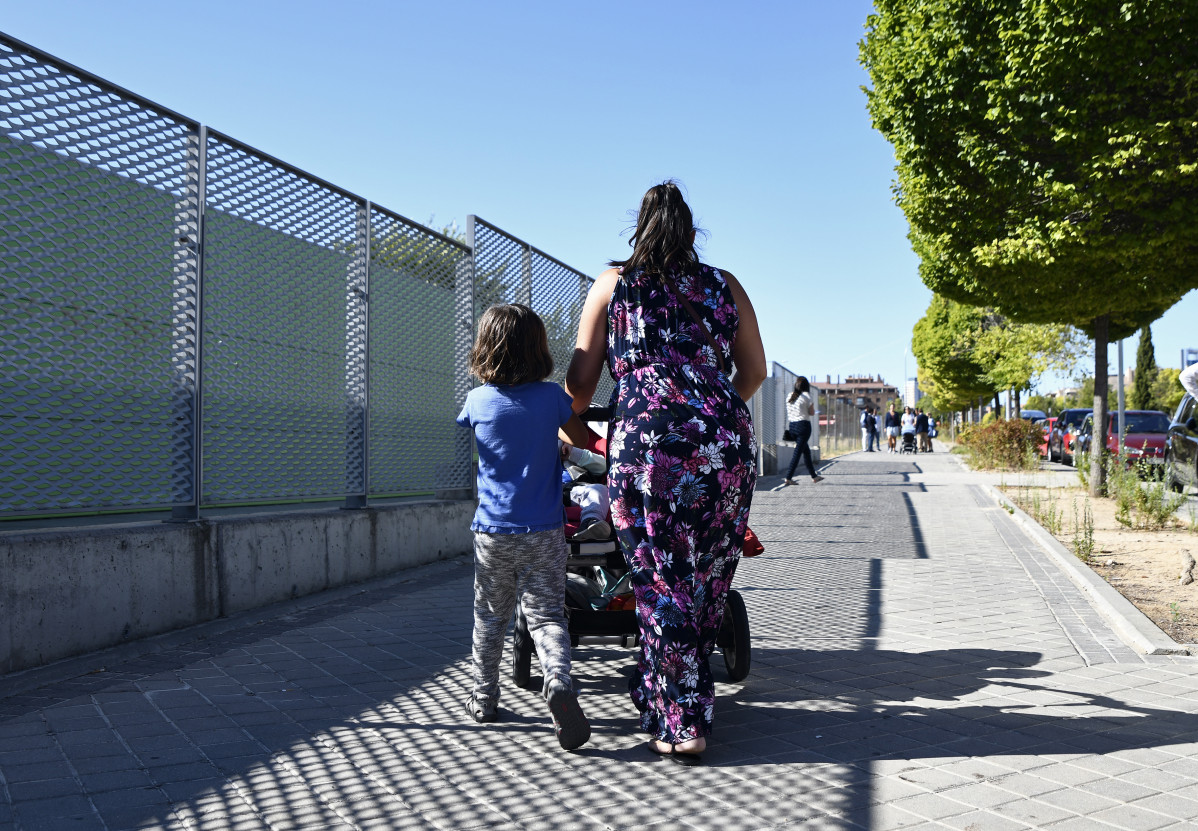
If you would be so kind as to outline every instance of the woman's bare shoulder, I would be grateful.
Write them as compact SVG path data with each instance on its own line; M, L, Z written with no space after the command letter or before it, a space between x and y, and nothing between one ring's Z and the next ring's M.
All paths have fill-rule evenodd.
M602 285L609 286L614 286L620 275L619 269L612 267L602 272L595 280L594 284L597 288Z
M615 268L609 268L596 277L588 291L587 296L588 302L592 304L600 299L604 300L604 306L610 300L614 292L616 284L619 279L619 271Z

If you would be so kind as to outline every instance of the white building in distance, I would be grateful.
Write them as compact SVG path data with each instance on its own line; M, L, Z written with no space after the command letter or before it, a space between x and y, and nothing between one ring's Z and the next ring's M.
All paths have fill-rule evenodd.
M917 378L913 377L907 379L904 394L904 405L911 407L916 407L919 399L923 396L919 388Z

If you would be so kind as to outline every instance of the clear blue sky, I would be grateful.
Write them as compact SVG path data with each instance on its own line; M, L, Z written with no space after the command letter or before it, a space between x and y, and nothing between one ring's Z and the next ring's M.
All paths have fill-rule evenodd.
M440 226L477 214L591 275L625 252L628 215L648 186L670 176L683 182L700 224L710 231L704 259L739 276L758 311L768 358L812 377L879 373L896 386L916 369L908 351L911 329L930 299L906 239L906 222L892 201L893 158L890 147L868 124L856 47L872 4L863 0L727 3L705 2L407 2L403 0L212 0L198 5L126 0L6 0L0 26L7 33L402 214ZM1198 347L1198 292L1193 292L1153 327L1157 361L1175 367L1182 346ZM1135 337L1125 344L1125 361L1134 362Z

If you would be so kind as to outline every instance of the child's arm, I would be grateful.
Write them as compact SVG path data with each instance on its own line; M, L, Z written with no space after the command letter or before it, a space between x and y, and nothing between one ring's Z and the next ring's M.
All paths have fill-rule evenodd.
M569 419L559 429L559 439L577 447L586 447L589 442L589 430L581 420L577 414L572 414Z

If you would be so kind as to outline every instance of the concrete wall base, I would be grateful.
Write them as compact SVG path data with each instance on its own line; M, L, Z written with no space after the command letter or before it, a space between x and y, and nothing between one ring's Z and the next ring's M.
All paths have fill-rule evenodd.
M475 507L473 500L417 502L358 510L326 510L247 515L182 523L155 523L78 527L0 533L0 674L5 674L285 600L392 573L402 569L471 552L473 539L469 526Z

